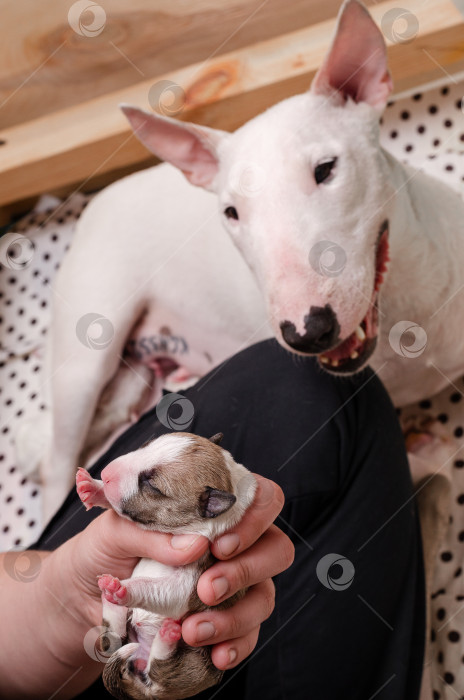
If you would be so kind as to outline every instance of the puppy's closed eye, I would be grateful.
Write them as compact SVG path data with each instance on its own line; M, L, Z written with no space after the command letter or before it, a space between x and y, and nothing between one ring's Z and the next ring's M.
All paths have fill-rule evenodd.
M164 494L154 485L153 480L153 472L144 473L140 474L139 479L139 488L148 490L151 494L163 496L166 494Z

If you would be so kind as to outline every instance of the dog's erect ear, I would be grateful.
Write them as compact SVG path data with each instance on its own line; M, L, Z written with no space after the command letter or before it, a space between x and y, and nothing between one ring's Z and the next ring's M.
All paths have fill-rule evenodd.
M217 150L221 141L229 135L225 132L179 121L127 105L120 105L136 136L151 152L161 159L169 162L181 170L191 183L214 191L214 182L218 171L219 161Z
M208 439L215 444L219 445L223 438L223 433L219 432Z
M340 11L336 32L330 49L313 80L310 91L314 94L324 95L341 102L350 97L357 102L363 101L380 111L385 107L393 86L387 63L386 45L382 34L367 10L358 0L346 0Z
M216 489L207 486L205 490L201 495L199 501L200 511L203 518L214 518L220 515L230 509L236 501L236 496L228 492Z

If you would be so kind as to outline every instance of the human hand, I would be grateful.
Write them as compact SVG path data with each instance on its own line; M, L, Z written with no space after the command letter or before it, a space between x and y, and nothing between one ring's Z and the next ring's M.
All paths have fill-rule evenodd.
M271 578L288 567L293 561L293 544L273 523L282 507L284 499L281 489L271 481L257 475L258 487L254 501L239 524L211 545L211 551L220 561L203 574L198 584L198 594L205 604L214 605L225 600L241 588L250 588L244 598L228 610L204 612L191 616L184 622L182 632L186 642L195 646L206 644L213 645L212 654L213 662L221 669L232 668L246 657L256 645L260 625L272 612L274 605L274 588ZM84 530L49 556L56 574L55 585L62 586L56 593L75 619L79 619L84 631L101 624L101 593L97 584L97 576L103 572L109 572L120 579L129 578L139 558L145 557L176 566L187 564L199 558L208 548L208 540L201 536L176 536L144 530L109 509L97 518ZM208 631L212 633L208 638L198 636Z
M248 588L245 597L229 609L204 612L189 616L183 623L182 632L184 640L191 646L212 645L212 660L217 667L224 670L235 667L251 653L256 645L261 624L273 612L275 591L271 578L288 568L293 562L294 548L289 538L278 528L272 524L283 507L284 497L280 487L268 479L255 475L258 482L258 489L253 503L237 526L217 539L211 546L212 554L221 560L202 574L197 588L200 599L206 604L212 606L222 602L241 589Z

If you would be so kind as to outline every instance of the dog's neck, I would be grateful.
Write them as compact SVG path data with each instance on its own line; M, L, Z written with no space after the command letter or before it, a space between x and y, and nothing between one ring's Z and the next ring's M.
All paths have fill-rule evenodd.
M387 276L381 288L380 303L380 338L370 363L387 387L394 404L402 406L438 392L453 378L461 373L464 342L460 324L462 297L462 271L464 264L464 248L460 234L463 228L464 204L459 195L431 176L402 164L390 154L383 150L382 157L393 193L386 205L390 236L390 259ZM421 327L427 335L426 350L413 359L399 355L391 345L389 334L394 325L402 321L408 321ZM411 381L404 382L404 363ZM446 338L446 342L440 343L439 338Z
M409 308L412 313L430 315L462 285L462 266L464 262L464 248L457 231L461 229L464 218L464 203L458 194L438 180L422 172L402 164L388 152L382 151L395 193L391 200L390 237L390 258L389 273L385 284L384 295L387 304L394 303L404 311ZM414 283L414 295L408 293Z

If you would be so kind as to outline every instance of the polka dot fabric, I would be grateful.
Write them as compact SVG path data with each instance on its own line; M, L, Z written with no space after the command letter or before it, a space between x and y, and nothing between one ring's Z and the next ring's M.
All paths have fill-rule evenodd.
M71 240L76 220L88 199L78 195L54 210L43 211L43 205L22 220L12 230L22 233L34 242L34 254L30 265L17 272L0 266L0 337L0 377L2 412L0 427L0 550L30 544L40 533L39 486L19 473L15 463L13 437L21 419L35 419L45 407L41 384L42 360L46 335L49 324L53 277ZM440 179L462 194L464 190L464 116L460 105L464 94L464 81L410 96L390 103L382 119L381 134L383 145L399 159ZM453 700L464 697L464 577L464 453L454 460L452 485L453 495L449 530L439 555L432 605L432 674L435 700ZM459 444L464 446L464 380L460 379L437 396L402 411L439 417Z
M383 146L401 161L420 169L441 180L461 193L464 193L464 82L420 93L419 92L407 98L389 103L383 116L381 130Z
M381 128L382 145L401 161L422 170L446 183L462 195L464 194L464 81L413 95L389 104L383 116ZM436 571L431 616L431 647L432 665L431 670L434 700L453 700L464 697L464 448L456 454L452 472L452 498L449 529L440 551ZM464 447L464 379L460 379L436 396L417 405L403 409L402 414L429 415L440 420L455 439L457 446Z
M32 421L47 409L43 396L42 379L42 367L45 341L50 321L50 307L54 276L72 239L75 224L89 197L77 195L63 205L50 198L43 198L36 209L10 229L32 241L31 253L22 269L11 267L2 255L3 263L0 267L0 402L1 408L0 431L0 551L14 547L27 546L37 538L41 531L40 488L33 480L24 476L16 466L14 443L15 432L22 421ZM0 252L4 252L8 238L0 239ZM47 202L53 201L53 208L47 207Z

